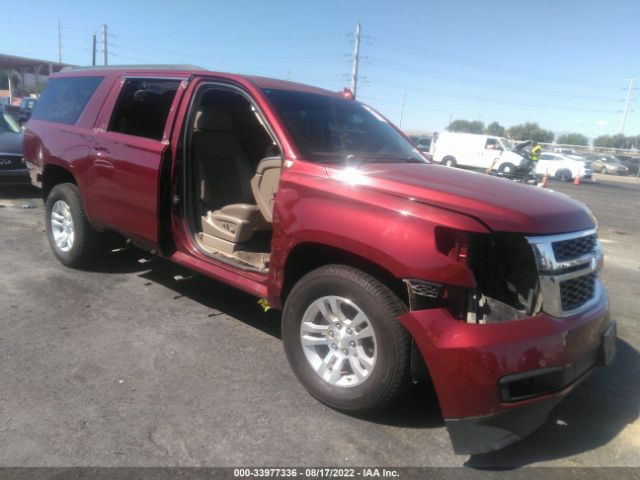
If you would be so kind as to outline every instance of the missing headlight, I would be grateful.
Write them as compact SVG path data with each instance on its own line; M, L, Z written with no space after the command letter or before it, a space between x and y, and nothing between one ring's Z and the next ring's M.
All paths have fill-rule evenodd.
M490 235L473 235L470 246L469 266L473 272L476 282L476 290L469 294L467 310L467 323L492 323L529 317L540 311L541 299L537 270L532 250L524 235L499 233Z

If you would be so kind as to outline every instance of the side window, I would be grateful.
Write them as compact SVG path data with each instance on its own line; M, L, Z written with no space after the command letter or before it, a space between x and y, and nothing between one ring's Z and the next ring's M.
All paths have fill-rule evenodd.
M31 118L67 124L75 124L78 120L89 100L99 85L102 81L104 77L90 76L80 76L76 77L55 78L48 80L39 100L36 104Z
M110 121L109 130L129 135L161 140L169 111L181 80L137 79L127 79L123 86Z
M485 149L489 149L494 150L501 149L501 148L497 140L498 139L488 138L485 145Z

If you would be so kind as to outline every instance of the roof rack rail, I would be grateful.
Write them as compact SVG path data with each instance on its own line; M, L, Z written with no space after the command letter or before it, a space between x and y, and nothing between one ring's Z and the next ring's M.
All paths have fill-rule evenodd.
M106 70L160 70L158 69L167 70L205 70L198 66L187 64L132 64L130 65L119 65L97 66L68 66L61 69L60 72L77 71Z

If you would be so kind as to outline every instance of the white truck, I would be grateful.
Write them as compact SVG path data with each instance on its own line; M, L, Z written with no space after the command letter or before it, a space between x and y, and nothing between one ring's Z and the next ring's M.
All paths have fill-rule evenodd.
M506 174L514 173L524 159L524 157L514 151L514 145L510 140L495 136L480 134L474 134L451 132L442 132L434 136L430 152L433 156L433 161L447 166L459 166L483 169L491 169Z

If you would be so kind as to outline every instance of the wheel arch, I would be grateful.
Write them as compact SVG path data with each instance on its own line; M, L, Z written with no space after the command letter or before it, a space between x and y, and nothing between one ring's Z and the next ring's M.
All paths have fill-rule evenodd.
M284 280L280 295L281 304L284 304L289 293L298 280L311 271L324 265L335 264L347 265L360 270L372 276L392 290L408 308L409 302L407 288L403 281L378 263L355 253L343 249L320 243L308 243L296 244L287 257L284 269Z
M42 178L42 191L43 199L46 200L46 199L53 188L57 185L63 183L71 183L78 186L77 180L70 170L61 166L53 164L46 164L43 169Z
M280 301L283 307L289 293L298 280L308 273L324 265L335 264L346 265L360 270L370 275L387 287L399 298L409 313L410 309L409 293L405 282L382 266L362 256L346 250L320 243L300 243L290 253L285 264L284 275L284 281L280 295ZM407 329L412 342L410 355L411 375L414 381L419 382L425 381L430 377L429 368L417 347L411 331Z
M557 169L554 175L555 178L565 180L565 181L569 181L573 179L574 178L574 174L572 170L568 167L562 167Z

